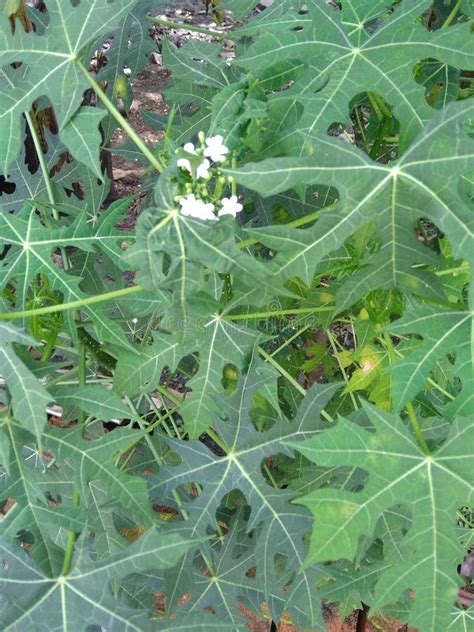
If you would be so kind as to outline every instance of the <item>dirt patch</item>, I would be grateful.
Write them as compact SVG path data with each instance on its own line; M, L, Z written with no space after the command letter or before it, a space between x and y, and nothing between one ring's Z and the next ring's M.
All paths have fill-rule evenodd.
M163 138L163 132L150 127L145 123L141 114L142 110L152 113L164 114L168 110L161 94L169 78L169 72L156 63L149 63L142 73L133 81L133 86L134 97L131 108L128 114L128 121L149 147L153 147ZM113 154L112 163L114 186L114 197L119 198L134 194L141 188L141 179L147 167L137 162L127 160L120 156ZM117 128L111 139L111 148L118 147L127 141L127 135L121 128Z

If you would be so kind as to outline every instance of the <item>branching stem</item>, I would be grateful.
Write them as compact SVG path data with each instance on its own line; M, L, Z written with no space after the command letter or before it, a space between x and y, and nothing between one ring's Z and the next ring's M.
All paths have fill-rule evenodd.
M84 74L87 81L104 105L109 113L113 116L119 125L127 134L140 151L148 160L153 167L160 173L167 167L149 148L142 139L124 117L95 80L87 69L78 61L78 65Z

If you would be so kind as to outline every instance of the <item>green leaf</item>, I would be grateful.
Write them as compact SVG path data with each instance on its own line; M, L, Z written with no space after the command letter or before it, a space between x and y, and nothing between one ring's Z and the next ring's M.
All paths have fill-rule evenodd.
M124 428L118 428L104 437L95 440L83 439L82 434L82 428L77 426L73 428L60 430L49 428L44 435L44 443L47 448L55 457L59 463L63 461L71 464L74 470L77 488L83 501L87 504L90 500L89 484L97 480L102 481L111 497L115 499L133 515L141 526L149 526L153 520L153 515L148 502L148 495L146 482L142 479L128 475L118 468L116 464L116 458L138 442L143 435Z
M187 384L192 391L185 399L179 411L183 415L186 429L191 439L197 439L206 430L220 410L219 396L222 391L223 372L226 365L231 364L241 373L245 368L245 364L260 337L260 333L224 320L216 315L203 325L203 332L199 338L199 369L197 373Z
M60 131L62 131L80 106L83 93L89 86L78 63L86 49L116 26L138 1L136 0L113 0L112 4L106 0L82 0L77 5L61 0L48 0L49 22L44 33L25 32L18 22L12 35L9 19L3 18L0 24L0 67L19 61L22 65L13 72L13 86L0 94L0 168L4 173L20 151L20 122L22 113L29 111L33 103L38 97L47 96L54 108Z
M77 406L87 413L94 416L95 418L107 421L114 418L123 419L131 418L135 416L132 412L122 401L120 397L103 386L96 384L95 385L77 386L66 386L62 385L52 389L52 393L56 396L56 401L67 410Z
M82 162L85 166L92 170L100 180L104 179L100 163L99 154L101 142L101 135L99 129L99 125L106 114L106 112L97 108L87 107L82 107L67 123L61 132L61 139L78 161Z
M396 410L401 410L407 402L411 401L425 385L428 378L436 363L449 354L455 354L455 372L461 381L461 391L453 402L446 407L446 414L450 418L457 414L469 417L474 415L474 362L472 349L474 344L474 313L470 311L440 309L424 306L407 312L402 318L387 326L387 330L396 334L417 334L423 336L423 342L394 365L392 369L393 381L393 400Z
M311 139L311 156L304 158L274 158L229 171L239 182L263 195L270 195L299 185L324 184L338 188L340 201L335 210L323 212L313 228L303 230L276 226L247 231L249 235L277 251L280 275L297 275L309 284L318 261L337 248L358 228L372 222L378 227L380 248L364 260L365 268L358 270L338 295L338 308L343 309L371 290L378 288L388 289L397 288L403 291L442 300L443 294L434 276L419 266L436 263L436 256L416 239L415 228L417 220L425 216L449 237L456 256L474 263L473 211L457 190L459 178L467 171L474 155L474 140L468 132L474 109L473 101L452 104L440 112L398 160L386 165L374 162L358 149L338 140L325 137Z
M313 512L315 523L307 563L345 558L352 559L356 554L359 537L372 534L379 516L395 504L405 504L412 514L412 525L403 541L404 557L382 573L376 587L373 608L378 609L394 600L406 589L413 589L415 596L409 619L410 625L431 632L448 628L450 610L461 581L456 571L456 564L464 555L463 546L457 542L455 526L455 512L460 505L471 502L474 494L469 481L469 473L474 466L474 457L470 448L474 439L474 423L466 419L454 423L444 444L433 454L425 456L398 417L366 404L365 408L374 430L364 429L342 418L336 427L302 443L287 441L288 445L298 450L310 460L326 466L351 464L365 469L370 477L364 489L354 494L333 489L318 490L298 500Z
M18 427L13 420L7 418L3 424L1 440L8 439L8 452L6 461L1 462L6 471L0 479L0 493L2 499L12 499L15 503L0 522L0 536L4 542L17 543L19 538L29 540L21 535L27 533L33 537L33 544L28 547L31 555L37 564L49 575L60 572L63 560L63 551L55 540L54 533L61 528L81 531L85 524L85 518L80 510L69 505L65 500L52 504L48 495L55 488L56 467L46 467L46 462L42 460L41 452L34 443L34 437Z
M147 612L133 609L120 603L112 584L135 571L157 568L164 569L172 567L194 542L184 539L177 535L160 533L151 529L125 550L104 560L94 561L88 552L84 541L71 572L67 575L48 576L43 574L21 549L0 545L3 563L1 572L0 593L2 597L1 629L18 632L47 624L50 631L65 632L72 630L82 630L94 624L115 631L142 632L162 629L151 620ZM172 629L173 625L164 624L163 629Z
M113 225L124 210L124 202L120 202L93 227L89 221L85 212L81 213L71 225L58 228L52 230L42 224L33 204L29 204L16 216L5 214L0 215L0 243L11 245L0 270L0 282L3 287L10 281L16 280L17 288L17 308L26 309L28 288L38 274L45 274L51 285L51 289L59 291L63 294L64 302L83 299L87 296L80 288L80 278L73 275L55 262L52 255L59 249L69 245L85 251L92 251L96 248L102 251L118 265L124 267L120 245L123 240L123 233ZM129 347L122 330L118 325L104 315L100 306L84 306L84 310L94 321L100 341L113 342L121 347ZM69 314L69 326L74 336L76 327ZM129 204L126 200L125 207Z
M176 368L180 358L184 355L184 351L176 340L174 336L154 331L152 344L143 346L139 355L135 352L125 352L120 354L114 376L114 390L120 394L127 394L132 396L139 393L150 393L155 390L164 367L169 367L172 371Z
M383 0L368 3L362 0L351 0L343 3L344 9L341 13L325 2L310 0L307 4L307 12L301 13L293 2L280 2L282 13L262 12L260 20L255 20L238 31L242 35L259 35L257 40L236 62L252 73L260 73L269 66L284 60L305 60L308 69L291 88L274 98L282 101L282 107L288 109L298 102L304 106L304 114L298 122L298 129L325 133L333 122L348 123L349 103L364 91L378 93L388 104L400 125L401 142L403 147L414 138L434 115L434 110L424 101L424 88L415 82L412 69L417 62L430 58L460 69L474 68L474 57L471 32L467 23L429 33L419 18L430 5L430 1L404 0L390 12L391 3ZM290 136L295 131L286 129L281 132L279 142L297 149L298 145Z
M206 533L209 526L215 528L216 512L223 498L236 488L241 490L252 510L247 529L252 530L259 526L256 549L258 576L266 598L275 591L279 598L274 601L275 615L278 620L284 608L295 605L294 616L304 616L311 626L322 626L320 608L311 569L296 575L291 574L300 568L306 552L304 540L309 524L307 514L289 503L296 494L287 490L272 489L262 474L261 468L265 458L282 451L283 442L291 437L308 437L320 433L327 422L322 422L319 416L321 410L334 393L334 385L314 387L308 394L296 418L290 423L284 419L279 419L271 430L257 433L247 414L253 395L274 377L273 370L256 361L249 373L241 378L238 389L231 398L224 396L221 400L221 415L229 420L218 425L219 431L229 449L228 455L220 457L199 442L186 442L172 441L171 446L183 462L178 466L163 466L149 488L153 500L164 503L173 490L186 483L194 483L202 486L201 494L183 505L191 519L183 526L190 537ZM275 567L276 554L285 555L286 561L283 586ZM286 605L281 599L285 582L290 585L286 592L289 601ZM295 584L299 589L293 591ZM296 600L298 607L291 601Z
M49 394L45 388L16 355L13 344L38 346L38 342L19 329L8 323L0 322L0 373L6 382L12 399L12 413L14 418L39 439L41 435L46 419L46 406L52 402L53 396Z

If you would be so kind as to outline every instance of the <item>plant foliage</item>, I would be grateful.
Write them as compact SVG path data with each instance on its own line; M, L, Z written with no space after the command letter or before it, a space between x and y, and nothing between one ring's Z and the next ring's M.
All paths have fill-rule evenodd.
M159 0L8 0L0 13L0 618L1 630L240 630L251 615L292 622L298 630L326 630L326 604L337 604L341 616L360 609L413 626L421 632L467 631L473 616L458 569L473 547L474 303L469 285L474 258L474 8L471 1L311 0L218 0L195 2L207 24L182 23L190 36L178 47L174 38L176 3ZM134 130L134 83L159 45L169 79L163 94L168 110L141 113L146 124L161 131L161 140L152 147ZM144 177L136 195L114 201L107 161L114 154L138 164ZM119 146L113 133L119 126L129 138ZM130 205L141 214L131 223Z

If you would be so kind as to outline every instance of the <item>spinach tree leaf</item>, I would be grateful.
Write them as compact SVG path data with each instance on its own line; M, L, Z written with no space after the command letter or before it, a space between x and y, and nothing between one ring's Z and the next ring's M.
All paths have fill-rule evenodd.
M370 290L399 288L404 291L433 298L433 293L441 299L439 283L420 265L434 263L433 254L416 240L415 225L420 217L428 218L449 237L456 257L474 262L474 222L471 204L461 194L458 187L460 179L469 169L474 155L474 141L471 129L474 105L472 101L450 105L439 113L398 160L386 165L374 162L358 149L338 140L325 137L311 139L310 156L298 158L274 158L229 171L239 182L263 195L271 195L299 185L320 184L334 186L339 192L340 201L334 210L322 212L314 227L307 229L291 229L285 226L271 226L246 232L275 251L280 275L290 276L297 275L309 284L318 261L341 245L358 228L372 221L377 226L381 245L378 251L369 255L364 262L366 267L356 272L338 295L338 307L343 308L350 305Z
M62 293L64 302L84 299L87 295L80 288L80 277L74 275L55 262L52 255L61 248L73 246L85 251L97 249L105 254L123 269L124 265L120 244L123 240L123 233L113 225L123 212L125 203L120 202L94 226L88 220L86 212L80 214L72 224L54 229L44 226L36 212L34 204L30 203L18 215L0 214L0 243L11 246L0 268L0 281L4 287L7 282L16 282L17 308L27 309L28 288L37 274L43 274L49 279L52 289ZM100 340L114 343L122 347L129 347L129 343L125 338L121 327L103 314L102 308L91 305L83 308L93 319ZM73 316L69 313L69 327L75 337L76 326L72 320ZM125 207L129 204L126 200Z
M76 485L83 503L87 505L90 501L89 484L96 480L102 481L110 496L120 502L138 522L142 526L150 526L153 521L153 513L149 506L146 482L141 478L124 473L116 464L116 459L140 440L142 435L124 428L118 428L104 437L94 440L82 438L83 432L80 425L69 429L60 429L48 428L43 437L47 449L52 453L59 463L64 462L73 466Z
M386 101L400 124L401 143L404 147L419 133L435 113L425 100L423 87L414 80L413 68L418 62L429 58L462 69L473 69L474 57L470 28L467 23L431 32L426 29L420 17L430 6L430 1L404 0L393 8L383 0L369 3L362 0L344 1L342 13L323 0L310 0L306 2L280 2L288 10L277 15L264 11L259 21L255 20L238 32L247 36L259 35L256 42L238 59L237 64L258 75L267 67L283 60L305 60L308 70L288 90L274 97L282 102L280 107L284 112L299 102L305 110L298 122L298 129L325 133L333 122L348 123L349 103L363 91L378 93ZM295 129L282 129L279 142L297 151L298 139L292 139Z
M14 344L38 346L38 342L10 323L0 322L0 374L6 382L12 401L11 405L13 417L39 439L46 421L46 406L52 402L53 398L42 384L15 354Z
M5 470L0 478L0 498L9 499L14 503L0 523L0 538L5 542L16 545L21 534L27 534L34 539L29 541L28 551L37 565L48 575L59 573L62 567L64 552L55 540L53 533L61 528L69 529L79 532L84 528L86 520L80 509L72 506L66 501L51 503L47 493L54 489L56 469L52 467L47 468L40 451L35 444L33 435L21 429L12 419L6 418L2 425L2 433L8 441L7 456L2 461L2 465ZM28 537L20 538L28 542Z
M456 414L468 417L474 415L474 360L472 351L474 343L474 315L472 311L442 309L423 306L407 312L403 317L386 328L396 334L417 334L423 336L423 342L395 364L392 369L393 381L393 400L397 410L401 410L407 402L411 401L425 385L431 371L437 362L448 354L455 354L455 373L461 381L461 390L456 399L447 406L446 413L450 419Z
M240 489L251 509L247 530L257 529L256 560L259 578L266 600L275 590L280 599L272 599L277 621L286 606L299 617L305 616L311 626L322 626L319 598L314 588L315 578L311 569L295 574L300 567L306 554L305 537L309 525L307 513L290 504L296 492L270 487L261 470L263 459L282 451L283 442L291 437L307 437L319 434L326 424L320 417L321 410L335 392L335 385L313 387L305 399L296 418L291 423L281 417L267 432L257 432L248 415L254 394L274 378L273 370L255 361L253 367L240 381L238 389L232 397L224 396L221 400L221 415L228 420L219 422L218 429L230 451L224 456L218 456L200 442L171 441L170 445L182 460L180 466L163 466L158 475L151 477L150 493L153 501L165 503L171 493L185 483L198 484L202 490L199 495L183 505L189 515L189 521L181 524L190 538L207 532L208 527L215 527L217 510L224 497L235 489ZM283 555L285 560L283 580L275 565L277 555ZM286 593L289 602L285 604L281 597Z
M105 35L118 24L137 2L137 0L83 0L75 4L61 0L47 0L49 21L44 33L26 32L18 22L13 34L9 20L4 16L0 23L0 68L13 63L22 63L13 73L12 86L8 91L2 91L0 102L0 168L4 173L20 151L21 114L29 111L33 103L38 97L47 96L52 103L61 133L80 106L83 93L89 86L77 61L88 64L88 60L82 58L83 53L100 37Z
M3 563L0 573L0 594L2 598L2 610L0 617L3 630L19 631L27 629L53 630L63 632L70 630L86 630L88 626L97 625L114 631L141 632L159 629L174 629L172 622L168 628L166 622L162 628L150 619L149 613L131 608L121 603L117 598L113 583L136 571L157 568L165 569L173 566L193 543L177 535L160 533L152 528L126 549L108 558L96 562L88 553L85 541L76 558L74 566L68 575L49 576L42 573L34 564L26 553L20 549L0 544Z
M355 557L360 536L371 535L382 512L397 504L407 505L412 517L412 525L403 541L404 557L382 573L375 589L374 610L393 602L406 589L412 589L415 595L408 623L419 629L432 632L447 628L451 607L461 581L455 566L465 555L463 546L456 537L455 516L457 508L465 503L471 503L474 495L469 479L474 463L474 456L470 447L474 439L474 423L468 419L460 419L454 423L444 444L430 456L424 454L399 418L367 404L365 408L374 430L365 429L341 418L336 427L301 443L289 440L287 444L320 465L355 465L366 470L370 478L362 491L351 493L330 488L314 491L298 500L313 512L315 523L307 563Z

